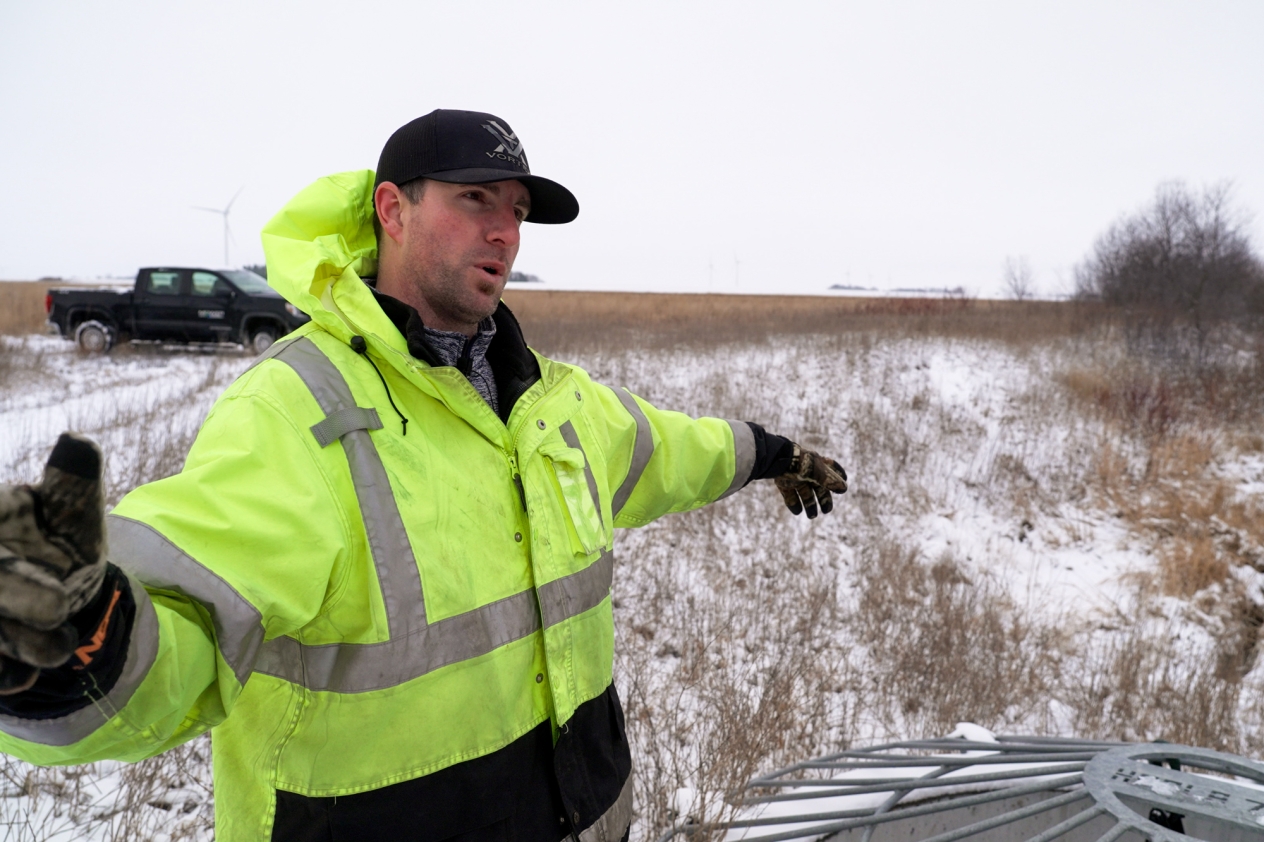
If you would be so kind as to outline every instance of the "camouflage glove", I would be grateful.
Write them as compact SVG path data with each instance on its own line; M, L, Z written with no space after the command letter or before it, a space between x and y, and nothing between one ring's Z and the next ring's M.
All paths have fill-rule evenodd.
M787 472L775 478L775 483L792 515L798 515L806 510L808 519L816 518L818 501L821 513L829 513L832 509L831 492L845 493L847 489L847 478L845 470L835 461L793 444L793 455Z
M68 619L97 597L106 571L101 451L92 441L67 433L60 437L48 461L40 486L0 486L0 696L27 690L39 676L39 669L59 666L71 657L78 643L78 633Z

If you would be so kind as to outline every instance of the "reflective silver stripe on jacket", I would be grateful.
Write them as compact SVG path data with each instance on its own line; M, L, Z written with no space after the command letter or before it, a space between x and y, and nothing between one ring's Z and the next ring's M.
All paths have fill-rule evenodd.
M447 665L486 654L499 647L528 636L541 627L534 591L523 591L477 609L439 621L405 636L378 643L306 645L290 637L278 637L264 645L255 670L317 691L352 693L368 692L399 685Z
M418 567L383 464L367 429L348 430L341 438L361 512L386 611L390 638L395 639L426 627L425 607ZM310 339L303 337L288 344L272 358L290 366L305 384L328 419L343 410L357 408L349 387L340 371Z
M626 477L615 493L612 502L612 514L617 517L631 495L654 453L654 447L652 433L648 420L630 392L623 390L616 393L620 401L635 421L636 429L633 453Z
M544 626L549 627L596 607L610 594L614 567L614 553L603 550L601 556L584 569L547 583L538 588L540 608Z
M158 648L159 632L155 610L139 581L128 577L127 584L131 589L136 609L123 669L115 684L106 695L85 707L61 717L37 720L4 715L0 715L0 730L9 735L34 743L51 746L67 746L86 738L103 726L127 704L148 673L156 658Z
M264 636L261 613L226 581L186 553L148 524L129 518L111 514L106 519L110 561L134 576L146 587L178 593L202 605L211 616L218 648L239 682L244 685L251 672Z
M353 429L341 436L386 606L390 639L377 643L304 644L289 636L265 642L254 670L315 690L348 693L367 692L401 684L453 663L474 658L531 635L541 628L541 607L533 590L523 591L465 613L431 623L427 619L418 567L382 461L367 429ZM348 385L336 367L310 339L298 338L271 357L292 367L307 386L328 418L355 404ZM588 568L541 587L540 600L546 601L549 626L597 605L609 593L614 559L608 552Z
M579 842L620 842L631 821L633 808L633 788L634 774L630 771L618 797L610 808L590 826L578 834Z
M753 431L747 422L728 420L734 439L735 470L733 479L729 487L718 499L723 499L744 487L748 482L755 463L756 451Z

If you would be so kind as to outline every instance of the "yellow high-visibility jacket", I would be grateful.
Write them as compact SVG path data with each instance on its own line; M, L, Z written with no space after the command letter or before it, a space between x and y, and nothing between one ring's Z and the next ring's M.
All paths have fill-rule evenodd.
M313 318L236 381L216 402L178 475L135 489L108 517L110 561L126 572L137 605L123 671L103 699L55 720L0 716L0 750L37 764L149 757L212 728L217 836L223 842L271 838L278 790L314 797L359 793L423 776L498 750L548 720L560 736L580 706L602 695L612 684L613 622L610 596L614 527L633 527L722 498L747 482L755 456L751 431L744 423L660 411L634 395L595 384L583 370L536 355L541 377L515 402L506 425L455 368L429 366L409 355L406 342L360 278L376 273L371 171L322 178L299 194L263 230L270 285ZM630 818L631 776L622 772L603 802L575 808L575 831L585 840L619 840ZM367 360L349 347L353 335L365 338ZM408 422L406 434L386 392Z

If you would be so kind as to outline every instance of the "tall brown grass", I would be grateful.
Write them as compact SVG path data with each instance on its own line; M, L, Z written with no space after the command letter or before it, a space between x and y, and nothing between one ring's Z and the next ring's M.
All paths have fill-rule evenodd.
M1264 570L1264 500L1235 498L1226 482L1215 470L1216 454L1236 446L1248 452L1260 450L1260 418L1264 416L1264 346L1254 341L1245 349L1227 346L1217 355L1132 354L1088 368L1073 368L1061 376L1071 395L1110 424L1096 459L1096 492L1133 530L1151 541L1160 562L1162 592L1186 599L1220 585L1224 593L1232 592L1233 569L1241 565Z
M16 336L44 332L46 315L45 308L45 296L48 290L56 286L58 282L32 281L0 281L0 335Z
M928 563L915 550L891 539L861 554L861 561L854 572L855 604L851 618L858 641L868 646L871 658L867 687L874 697L865 706L882 718L889 733L916 734L945 734L963 720L997 727L1014 720L1038 721L1045 713L1047 699L1056 693L1066 641L1055 620L1031 621L1009 601L1003 589L982 574L969 574L949 553Z
M863 297L571 292L509 288L503 298L521 322L530 343L546 352L557 353L570 349L713 346L718 343L763 342L775 337L818 334L837 335L862 333L996 339L1022 345L1080 333L1100 324L1106 315L1099 306L1081 302L1014 301L953 298L867 298Z

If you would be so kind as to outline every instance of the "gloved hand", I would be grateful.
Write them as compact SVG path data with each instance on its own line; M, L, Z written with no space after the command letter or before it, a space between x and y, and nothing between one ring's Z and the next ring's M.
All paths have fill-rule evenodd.
M775 478L775 483L791 513L797 515L805 511L809 519L816 518L818 502L821 513L829 513L832 509L831 492L843 494L847 489L847 478L845 470L835 461L794 444L792 458L787 472Z
M71 657L78 643L78 633L68 619L97 596L106 573L102 457L99 448L87 439L68 433L61 435L50 456L40 486L0 486L0 694L7 695L27 689L37 680L40 668L58 667Z

